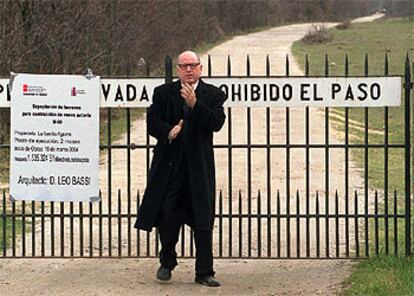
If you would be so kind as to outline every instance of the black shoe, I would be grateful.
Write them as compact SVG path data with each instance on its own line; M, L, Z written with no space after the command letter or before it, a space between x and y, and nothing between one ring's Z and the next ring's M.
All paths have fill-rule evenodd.
M204 275L202 276L196 276L195 281L197 283L211 287L218 287L221 285L213 276L209 275Z
M160 266L160 267L157 272L156 277L158 280L163 281L167 281L171 280L171 269L164 267Z

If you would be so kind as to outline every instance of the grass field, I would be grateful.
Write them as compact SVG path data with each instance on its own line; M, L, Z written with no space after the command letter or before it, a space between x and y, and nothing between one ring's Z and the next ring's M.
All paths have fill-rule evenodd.
M371 23L353 24L349 29L341 30L334 28L328 30L329 41L319 44L306 44L301 41L295 43L293 47L293 54L304 69L305 54L308 54L310 65L310 75L325 75L325 65L328 65L329 75L345 75L345 57L348 56L349 66L349 75L385 75L385 55L387 54L389 64L388 75L403 75L406 57L413 61L414 51L414 21L407 19L383 19ZM390 256L384 256L384 222L380 221L379 233L380 241L380 256L366 260L358 264L351 277L344 283L346 287L344 295L414 295L413 277L414 273L414 259L404 258L404 222L398 226L398 257ZM385 169L384 157L385 153L383 149L368 149L368 159L365 158L364 149L351 149L352 157L362 169L368 164L368 182L371 189L384 190L384 177L386 173L389 179L388 188L389 195L393 195L394 189L400 197L404 192L404 169L405 161L403 149L389 149L388 170ZM366 142L384 145L385 139L385 108L373 108L369 110L362 108L349 108L350 143L362 144ZM403 144L405 140L404 107L404 102L400 108L388 108L388 142L395 144ZM330 119L339 131L344 131L345 108L330 109ZM398 212L404 212L404 201L401 197L398 206ZM373 223L370 223L370 241L374 239ZM389 231L391 247L393 244L393 227ZM366 72L366 61L369 67ZM375 251L371 247L371 255ZM394 253L392 247L389 253ZM404 100L404 91L402 98Z
M345 55L348 55L349 65L349 75L365 75L364 71L365 55L368 54L368 75L384 75L385 54L387 53L389 62L389 75L403 75L407 52L411 60L414 55L414 34L413 21L401 19L392 19L384 21L377 21L372 23L354 24L347 30L339 30L335 28L328 30L332 40L327 43L312 45L296 42L293 47L294 56L303 66L306 53L308 54L310 62L310 75L324 75L325 53L328 55L329 75L344 75L345 71L344 67ZM384 117L385 108L372 108L367 111L367 119L365 116L366 110L361 108L349 108L350 130L350 143L363 144L365 140L364 136L365 120L368 119L369 143L384 143L384 128L385 124ZM389 108L389 143L398 144L404 143L404 107L395 108ZM378 189L383 188L384 162L384 153L375 149L369 149L370 159L369 173L369 184ZM400 174L404 172L404 156L402 148L398 153L394 153L390 162L398 165L390 166L389 177L390 189L395 189L399 192L403 192L404 184ZM341 108L331 109L330 120L337 123L340 130L344 130L345 109ZM363 149L353 154L354 159L363 167Z

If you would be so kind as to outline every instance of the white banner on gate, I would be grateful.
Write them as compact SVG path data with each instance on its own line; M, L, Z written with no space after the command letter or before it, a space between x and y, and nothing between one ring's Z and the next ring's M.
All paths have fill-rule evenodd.
M399 106L401 102L401 77L394 76L386 77L256 77L202 78L207 82L217 86L225 92L228 98L225 103L225 107L353 107L372 107ZM101 79L100 100L100 108L145 108L150 106L154 88L164 83L164 78L116 78L112 79ZM0 107L10 107L10 98L7 86L9 79L0 79Z
M67 201L93 201L99 199L99 99L100 77L87 77L75 75L47 75L19 74L14 78L11 96L10 164L10 196L16 200Z
M247 77L245 78L206 78L205 81L217 86L226 93L227 99L225 106L230 107L335 107L372 107L399 106L401 103L401 77L354 77L350 78L342 77L309 77L259 78Z
M152 101L153 92L156 87L164 83L166 79L160 78L138 78L134 79L101 79L101 90L100 107L120 107L124 108L133 107L140 107L142 108L149 107Z

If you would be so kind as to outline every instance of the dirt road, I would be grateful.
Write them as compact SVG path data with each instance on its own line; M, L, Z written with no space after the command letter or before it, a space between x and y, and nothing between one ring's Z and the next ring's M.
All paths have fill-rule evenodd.
M192 295L243 296L259 295L263 296L290 295L335 295L341 288L341 281L348 276L351 263L340 261L327 261L322 264L316 261L290 261L254 260L245 261L241 260L216 260L216 267L222 286L218 288L208 288L194 283L193 274L194 264L193 260L181 260L173 275L173 281L168 284L160 284L153 278L157 267L154 259L91 260L78 259L72 260L53 260L49 259L35 260L6 260L0 261L0 286L2 295L29 295L33 296L48 295L80 295L125 296L130 295L141 296L188 296Z
M174 279L171 284L161 285L153 279L158 264L156 259L51 260L42 260L18 259L18 260L0 260L0 289L5 295L187 295L335 295L342 288L341 283L350 274L353 263L348 260L335 261L331 260L216 260L217 278L222 281L223 286L219 288L207 288L194 284L193 279L194 260L182 260L174 273ZM250 54L253 75L260 75L264 73L265 56L269 53L272 63L272 74L284 74L284 62L286 54L290 55L291 44L302 37L308 30L311 24L302 24L275 28L265 31L237 37L214 48L208 52L213 57L213 74L225 74L226 55L232 55L232 74L237 75L246 75L245 64L246 54ZM273 153L272 157L273 161L271 195L280 190L282 197L286 190L285 155ZM114 150L112 163L113 193L115 197L117 188L126 188L126 153ZM254 175L252 186L252 193L260 189L265 196L267 188L264 169L264 157L262 151L252 151L252 171ZM317 189L324 193L324 153L313 153L311 157L311 191L313 197ZM246 193L246 151L235 151L233 158L234 193L240 189ZM304 152L291 154L291 187L295 191L303 192L304 182ZM133 179L132 192L144 189L146 160L144 153L136 150L132 156L133 161L132 170ZM291 143L304 141L304 113L302 109L291 109L290 114L291 132ZM233 136L233 143L246 143L246 110L232 110L234 131ZM285 142L285 110L272 110L272 143ZM265 138L265 110L255 109L252 113L252 133L254 142L263 143ZM324 114L315 108L311 113L312 122L311 127L312 143L324 143ZM223 153L216 153L217 173L217 187L227 193L227 155ZM330 189L343 190L343 166L333 164L330 169ZM133 123L133 142L141 144L145 143L145 124L142 119ZM358 171L351 163L351 183L357 189L361 189L362 183ZM107 182L105 158L103 156L101 170L101 187L105 189ZM330 164L344 163L343 153L330 153ZM215 143L225 143L227 138L227 125L215 138ZM291 63L291 74L301 75L296 63ZM333 134L330 138L331 143L341 141ZM252 246L254 255L259 251ZM126 143L124 137L119 143ZM26 243L30 246L30 236ZM206 55L201 58L205 63ZM113 241L118 240L114 234ZM60 248L56 241L56 249ZM295 248L294 241L291 249Z

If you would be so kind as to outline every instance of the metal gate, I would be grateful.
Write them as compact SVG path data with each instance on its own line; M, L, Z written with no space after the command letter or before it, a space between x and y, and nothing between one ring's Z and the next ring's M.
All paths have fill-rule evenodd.
M410 255L412 251L411 182L411 89L410 60L405 61L404 90L403 115L396 124L390 125L390 119L395 113L387 107L381 108L383 115L383 130L371 129L369 108L363 108L362 123L352 119L354 109L346 107L339 111L329 108L314 110L308 107L299 110L290 108L253 110L249 107L242 110L226 109L227 122L222 131L221 141L215 141L216 166L217 174L224 177L217 180L216 216L214 234L214 256L221 258L266 258L270 259L297 258L364 258L379 254ZM104 113L106 129L105 140L100 146L104 182L101 187L101 201L96 203L9 202L7 189L3 191L0 207L0 258L55 257L63 258L156 257L160 248L156 231L149 233L139 232L132 227L137 213L145 184L154 143L144 128L133 129L133 113L129 108L123 112L107 109ZM195 253L191 229L183 227L177 253L182 257L193 257ZM381 188L371 184L370 161L381 150L381 177ZM113 121L121 122L126 128L125 137L113 142ZM391 167L403 170L404 188L396 188L390 180L395 174ZM117 154L123 154L123 174L115 180L113 167L118 164ZM165 80L171 82L173 69L171 59L167 57ZM403 139L394 140L392 132L399 128L404 130ZM323 141L313 141L314 131L322 128ZM302 127L300 138L293 135L299 121ZM349 61L345 58L344 75L349 76ZM208 58L208 76L212 78L212 60ZM384 76L388 75L388 59L386 55L384 62ZM246 74L250 77L250 59L246 58ZM266 59L266 76L270 76L270 59ZM340 117L343 123L332 129L336 117ZM231 61L228 57L227 76L231 78ZM325 76L329 76L329 61L325 59ZM0 149L7 151L11 145L0 142ZM368 76L368 57L366 57L364 76ZM309 76L309 62L306 58L305 76ZM289 76L289 61L287 57L285 75ZM397 153L402 159L398 165L394 165ZM262 122L256 123L257 113L261 112ZM318 116L323 120L312 125ZM360 137L354 135L352 130L358 130ZM382 141L371 141L371 135L376 140L381 137ZM316 165L313 160L319 157L320 161ZM338 167L343 175L336 174Z

